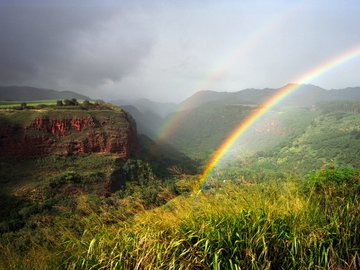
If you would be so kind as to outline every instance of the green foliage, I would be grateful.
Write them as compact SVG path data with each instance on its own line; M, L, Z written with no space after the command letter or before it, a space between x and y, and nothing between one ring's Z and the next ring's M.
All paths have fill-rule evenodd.
M79 103L78 104L77 99L73 98L71 99L65 99L63 102L64 106L77 106Z
M330 162L343 166L347 166L360 167L358 156L360 152L360 145L354 133L360 130L359 116L348 113L332 113L320 116L313 121L312 125L305 130L305 132L290 144L282 149L277 155L279 163L282 163L286 166L290 166L301 169L302 172L320 167Z
M336 101L325 103L318 105L318 106L324 113L341 112L357 114L360 114L360 103L359 101L355 101L347 100L343 101L339 100L341 101Z
M311 195L320 197L325 198L329 196L343 200L349 200L359 195L360 193L360 178L352 168L339 168L329 167L331 168L326 168L307 174L305 178L306 180L304 183L303 190L307 195ZM310 194L313 192L315 194Z
M270 184L244 184L235 186L230 183L220 185L217 189L191 196L180 196L164 206L151 211L137 214L135 220L109 227L102 223L100 218L95 219L98 227L94 229L90 222L80 239L71 237L63 253L62 267L86 269L91 268L110 268L131 269L135 268L164 269L307 269L327 268L334 269L340 268L353 269L359 263L358 248L360 239L358 233L360 222L358 218L359 198L353 197L342 201L322 194L309 200L308 195L300 195L297 185L292 182ZM319 198L325 199L325 204L319 204Z
M87 155L64 158L56 157L46 157L33 160L1 160L0 165L3 188L0 198L0 268L5 269L231 269L357 269L359 264L360 228L359 208L360 179L358 158L359 150L358 132L360 128L358 116L354 112L332 111L319 115L315 112L299 109L287 114L275 113L272 119L282 119L281 129L293 131L265 144L266 132L256 136L261 149L255 154L241 153L240 158L226 162L214 170L203 186L203 191L194 191L198 175L188 177L181 166L173 166L159 150L157 157L145 161L138 159L120 160L111 155ZM189 149L206 160L205 145L215 147L220 137L225 135L218 126L220 134L204 141L204 145L190 149L191 145L187 140ZM157 165L163 170L171 169L176 178L171 179L159 178L153 173L152 160L161 160ZM198 110L219 123L233 108L223 111L218 107L207 112ZM0 120L4 125L10 121L26 123L28 115L13 112ZM100 118L114 123L118 121L112 110L101 112ZM225 123L228 128L244 117L245 111L239 110L237 115ZM120 190L110 194L107 189L113 180L122 183ZM86 115L95 113L90 110L83 111L75 110L76 114ZM298 119L295 111L307 114L303 120ZM189 137L177 140L182 145ZM323 167L305 175L301 173ZM28 111L32 116L42 112ZM194 130L198 137L200 131ZM322 166L330 163L334 166Z
M57 193L51 202L40 204L29 204L25 202L18 213L17 222L21 222L21 218L28 218L27 224L15 234L6 233L0 241L0 247L7 258L1 257L0 267L9 268L10 262L17 262L18 268L22 268L26 262L15 254L29 255L39 253L49 256L39 262L32 260L32 267L41 268L52 267L65 269L114 268L127 269L140 268L163 269L275 269L354 268L358 263L358 248L360 241L358 231L360 227L359 212L359 174L350 168L327 168L307 174L305 183L289 180L252 183L225 181L210 185L208 190L192 195L188 193L192 188L192 184L196 179L182 179L176 183L160 181L153 176L147 164L137 160L130 160L122 165L125 171L134 182L128 182L124 188L107 198L103 198L93 193L85 197L59 197ZM39 218L55 206L71 210L60 219L51 219L45 223ZM82 185L76 173L66 171L54 178L63 185L68 184ZM184 192L181 196L174 198L176 190ZM26 235L27 230L35 230L34 235ZM162 207L144 211L150 207L160 206L165 203ZM102 175L92 174L95 180Z
M208 157L230 133L245 116L251 110L247 107L239 106L219 106L215 104L207 104L189 111L180 112L183 116L179 115L180 122L176 123L176 127L170 135L169 141L176 147L187 154L191 157L197 159L203 159Z
M176 123L174 130L170 133L169 141L180 150L193 158L203 160L207 160L211 155L231 133L243 120L248 114L252 113L255 107L236 105L218 105L209 103L189 111L180 112L180 122ZM234 154L243 151L254 153L260 151L268 151L281 144L287 143L302 132L319 113L310 109L302 108L283 107L273 111L268 112L266 116L250 128L232 148Z
M122 167L123 173L128 181L132 182L136 182L140 184L146 183L149 180L154 179L154 177L150 164L143 162L142 160L128 159Z
M58 175L52 179L51 178L50 184L49 184L51 188L57 188L67 183L80 183L81 179L81 176L75 172L73 171L66 171Z

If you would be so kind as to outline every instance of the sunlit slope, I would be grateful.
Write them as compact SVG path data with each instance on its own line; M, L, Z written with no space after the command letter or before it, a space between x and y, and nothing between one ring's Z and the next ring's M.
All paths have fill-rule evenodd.
M280 166L291 167L295 169L304 171L315 168L320 167L325 164L333 162L335 164L352 166L358 168L360 167L360 114L345 112L328 112L314 119L310 125L306 128L303 134L286 146L273 152L274 159Z
M253 184L235 184L228 182L221 185L219 189L206 191L192 196L184 195L176 198L163 206L150 211L140 211L131 219L121 222L116 219L118 212L113 212L116 222L106 222L101 215L95 213L88 217L82 218L80 222L85 228L83 233L79 234L64 227L59 227L60 243L55 243L54 252L44 258L43 266L51 262L60 269L87 269L91 268L118 269L295 269L357 269L359 236L356 232L359 228L358 210L359 200L354 190L358 190L359 176L352 170L330 170L318 171L308 179L308 184L291 181L281 183ZM7 251L8 257L3 256L2 264L6 266L11 262L24 263L21 258L14 257ZM39 251L47 253L46 247L39 247ZM35 262L34 257L30 257L30 261Z

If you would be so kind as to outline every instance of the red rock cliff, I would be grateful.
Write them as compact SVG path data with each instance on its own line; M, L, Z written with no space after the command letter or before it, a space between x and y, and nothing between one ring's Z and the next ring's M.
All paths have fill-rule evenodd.
M55 116L44 115L35 118L29 123L22 125L10 123L0 126L0 156L32 156L53 154L64 155L97 152L106 152L118 154L120 157L125 158L135 154L138 150L138 145L136 127L135 123L131 117L124 112L110 112L104 113L100 111L94 113L82 113L82 116L61 115Z

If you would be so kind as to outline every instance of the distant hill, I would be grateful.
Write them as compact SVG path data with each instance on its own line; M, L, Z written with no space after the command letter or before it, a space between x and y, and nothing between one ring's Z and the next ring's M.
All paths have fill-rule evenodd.
M220 105L240 104L247 105L254 105L261 104L271 96L278 90L288 86L289 85L276 89L269 88L261 89L247 89L236 92L226 92L204 91L199 91L181 103L178 110L187 109L192 109L209 102L216 103ZM339 100L360 100L360 87L351 87L343 89L337 89L327 90L311 84L302 84L297 90L291 94L284 100L283 104L297 106L310 106L318 103Z
M151 111L142 112L134 106L130 105L124 105L122 106L121 106L124 110L131 114L131 115L135 120L137 124L137 130L139 134L144 134L150 137L153 137L157 132L160 128L162 124L164 119L158 115Z
M131 99L115 100L110 102L120 106L128 112L133 116L137 124L137 129L139 134L143 134L153 138L161 127L166 117L172 113L176 111L178 104L173 103L169 103L155 102L148 99Z
M167 116L171 113L175 111L178 105L178 104L174 103L160 102L156 102L145 98L142 98L138 99L122 99L109 101L112 103L121 106L130 105L135 107L142 113L147 113L149 112L157 115L163 118Z
M90 100L90 98L84 95L79 94L75 92L69 91L57 91L55 90L38 88L25 86L0 86L0 100L5 101L17 100L24 101L38 100L57 99L68 99L73 98L86 100Z

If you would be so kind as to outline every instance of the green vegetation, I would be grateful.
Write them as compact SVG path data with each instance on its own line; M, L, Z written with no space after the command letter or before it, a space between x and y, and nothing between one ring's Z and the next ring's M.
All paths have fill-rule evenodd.
M86 213L70 219L59 218L50 224L43 223L37 227L36 235L25 230L3 235L1 243L2 252L1 263L3 268L41 268L52 267L66 269L88 269L92 268L121 269L143 268L148 269L225 269L313 269L323 268L339 269L355 269L359 263L360 224L359 215L359 202L360 180L359 175L354 170L329 168L314 173L308 176L311 181L307 182L290 180L281 182L255 183L241 183L225 182L217 187L194 195L182 194L161 207L146 211L143 207L157 200L142 201L136 188L129 188L132 194L125 198L120 194L115 194L102 203L96 198L88 199L80 209ZM149 198L153 194L164 196L165 189L152 191L147 188L157 188L156 182L147 187L143 185ZM29 209L21 212L28 214L38 209ZM168 188L166 198L171 198ZM26 238L28 242L21 244Z
M199 159L204 159L212 154L219 145L251 110L249 107L239 106L219 106L215 104L206 104L189 111L180 112L185 116L180 116L181 122L176 123L177 127L172 133L169 140L175 147L183 151L192 158Z
M112 110L118 109L118 107L100 100L94 101L92 102L88 100L81 100L74 98L69 99L59 100L42 100L20 101L0 101L0 110L13 110L36 109L83 109L83 110L94 109L100 110L107 109L114 109Z
M238 105L219 105L210 103L191 110L182 112L183 116L181 122L177 123L177 127L172 133L169 140L172 144L183 151L188 155L193 158L201 160L206 160L241 122L246 116L254 110L254 107ZM287 142L303 132L303 131L320 112L304 108L299 108L285 107L268 113L263 121L259 121L256 125L243 136L242 140L238 142L237 148L252 154L256 152L268 150L282 143Z
M56 104L57 102L57 100L33 100L31 101L0 101L0 109L13 108L21 107L21 104L24 103L28 106L34 106L32 107L41 106L51 106Z
M0 269L7 269L357 269L360 264L360 142L360 119L354 102L351 107L338 102L336 106L323 104L315 108L284 108L271 112L265 122L260 122L230 156L217 167L202 186L202 191L194 190L201 167L172 146L161 142L154 142L144 136L140 137L141 147L139 156L124 160L109 154L92 154L63 157L50 156L33 159L0 159L0 182L2 189L0 196ZM204 162L227 134L253 108L241 106L208 106L191 111L192 116L172 138L182 151ZM96 115L96 119L117 122L113 109L93 110L59 108L52 110L14 110L5 112L0 124L5 125L8 120L22 125L38 114L73 116ZM81 106L92 106L90 102L83 102ZM199 124L207 118L205 125Z

